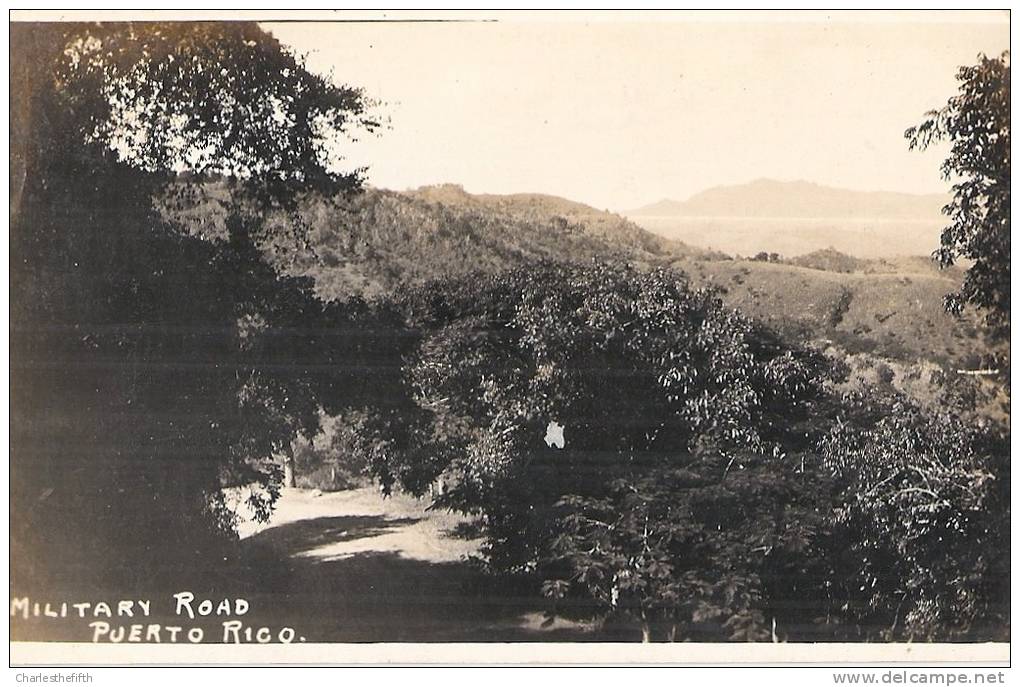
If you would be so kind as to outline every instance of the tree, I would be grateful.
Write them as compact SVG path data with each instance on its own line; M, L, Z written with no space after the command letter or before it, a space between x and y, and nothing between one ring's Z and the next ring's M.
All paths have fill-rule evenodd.
M825 476L815 458L781 460L747 451L710 450L677 455L668 461L624 471L600 496L566 496L558 503L559 524L545 563L544 593L556 601L556 610L571 614L573 604L585 609L598 608L607 621L632 620L640 624L643 640L697 641L758 640L811 636L804 628L815 624L821 607L816 580L827 576L826 559L818 554L832 497Z
M622 264L597 262L589 265L537 264L494 276L447 280L414 290L403 301L410 326L420 332L420 342L404 367L407 386L419 410L378 474L419 494L440 474L448 487L434 504L484 516L487 563L495 572L538 576L562 613L578 605L592 615L642 624L645 638L664 638L675 624L674 637L708 636L753 638L768 633L761 597L774 585L765 572L785 567L780 550L811 538L809 518L814 517L813 482L793 452L809 446L811 407L827 374L827 362L809 350L786 346L768 331L724 307L714 292L691 288L682 274L667 269L644 272ZM549 447L544 438L551 421L565 427L563 448ZM656 623L667 623L665 634L652 628Z
M372 128L361 91L334 85L304 69L303 64L253 23L32 24L12 26L12 78L17 94L12 127L11 335L12 357L12 511L18 515L12 538L18 585L83 583L202 570L233 528L220 491L225 484L253 485L249 504L257 517L267 518L282 478L272 456L300 434L316 430L319 406L340 404L351 379L348 355L361 346L348 308L316 299L309 280L285 276L266 261L262 249L279 231L261 222L259 208L293 208L298 190L338 193L358 190L360 174L336 170L337 148L357 125ZM170 191L185 194L212 174L232 184L226 233L206 240L169 224L153 208L153 201Z
M973 261L958 292L947 297L946 304L950 311L958 312L966 303L985 309L987 322L1008 338L1010 323L1010 59L1007 51L996 59L980 55L977 65L961 67L956 75L961 89L942 109L929 111L924 122L905 131L911 149L925 149L936 142L945 140L951 143L950 152L941 169L946 180L954 180L952 201L943 209L950 221L941 234L941 247L934 252L934 258L945 268L961 258Z

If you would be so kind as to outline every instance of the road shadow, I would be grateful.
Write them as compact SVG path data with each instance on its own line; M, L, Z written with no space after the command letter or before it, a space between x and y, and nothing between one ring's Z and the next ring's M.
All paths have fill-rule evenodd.
M306 642L467 642L494 641L591 641L596 638L578 626L540 628L540 619L546 607L541 597L498 582L468 562L434 562L409 558L396 551L357 551L341 558L306 555L311 551L337 543L380 536L416 522L415 518L388 519L381 516L338 516L303 520L270 528L242 542L246 593L252 607L245 619L248 625L291 626Z
M250 549L258 549L271 550L286 558L308 554L325 546L375 537L395 531L399 528L419 522L422 518L386 518L382 516L358 516L345 516L323 517L300 520L268 528L247 539L245 545Z

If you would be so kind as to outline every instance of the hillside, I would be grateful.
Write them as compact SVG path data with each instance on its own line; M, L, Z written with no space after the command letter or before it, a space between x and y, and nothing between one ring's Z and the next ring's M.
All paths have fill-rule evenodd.
M886 192L865 192L834 188L803 181L784 182L766 179L761 179L745 184L710 188L694 195L685 201L665 200L627 212L630 217L651 216L790 218L896 219L938 220L949 197L939 194L913 194Z
M317 291L325 298L370 297L386 293L399 286L477 270L493 272L540 259L587 261L593 258L620 259L642 266L670 265L687 273L695 282L718 287L725 302L797 338L832 343L843 349L907 361L926 359L945 365L972 365L985 350L975 336L980 327L971 319L960 320L944 313L941 299L960 282L960 270L938 271L927 257L861 259L830 248L776 263L735 259L651 234L623 217L560 198L535 194L502 196L469 194L459 186L443 185L402 192L373 189L343 203L310 196L302 201L301 214L307 225L310 250L283 245L270 249L279 265L289 273L314 278ZM212 185L194 208L173 217L190 231L216 234L223 231L221 202L227 193L222 185ZM284 222L282 215L269 222Z
M977 337L979 326L973 317L959 318L947 314L942 307L942 297L957 286L954 273L858 272L828 271L791 265L735 260L710 262L692 261L685 267L695 282L718 287L728 304L797 338L831 342L850 352L867 352L902 360L926 359L945 364L975 365L984 348Z
M505 196L468 194L459 186L441 185L404 192L372 189L344 201L308 196L301 200L300 215L307 228L308 249L282 243L269 250L288 273L314 277L317 291L326 298L344 298L354 295L371 296L384 293L398 286L476 270L492 272L539 259L573 260L622 259L642 265L664 264L683 257L716 258L723 256L691 247L646 231L623 217L557 197L527 194ZM164 210L164 215L190 232L216 236L225 235L223 202L230 194L223 182L209 183L187 211ZM282 214L267 218L271 225L291 221Z
M735 260L727 261L691 261L676 266L685 269L695 283L717 287L725 302L794 339L808 342L837 354L846 361L855 376L881 383L885 376L894 386L921 403L936 405L946 402L946 394L970 397L981 417L1009 422L1008 396L1001 394L1001 381L971 377L955 372L987 367L987 355L1004 353L1000 345L985 339L986 330L980 315L970 310L957 317L944 311L942 297L959 286L962 273L956 269L941 271L932 269L930 262L918 260L864 262L861 270L849 273L779 263ZM848 263L835 261L841 267Z
M444 274L459 274L472 269L494 271L539 258L589 260L594 257L623 259L644 266L673 265L698 282L719 286L725 302L798 338L831 342L848 351L866 352L901 360L929 359L943 364L974 365L984 349L976 338L977 322L953 318L942 309L942 297L954 289L962 276L959 270L940 271L926 258L860 259L829 249L781 264L736 260L657 237L620 217L560 198L536 195L497 196L468 194L458 187L429 187L410 192L371 191L358 200L354 223L319 222L313 237L325 267L311 260L300 263L300 273L315 277L322 293L340 296L360 281L366 293L377 293L401 283L418 282Z
M827 248L779 261L791 265L830 272L872 274L886 274L939 276L957 284L963 277L963 271L959 265L943 269L929 256L902 256L872 259L854 257L831 248Z

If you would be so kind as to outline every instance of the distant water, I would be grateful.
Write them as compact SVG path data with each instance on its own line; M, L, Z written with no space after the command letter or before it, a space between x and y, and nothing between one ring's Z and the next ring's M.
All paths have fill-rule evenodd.
M630 217L636 224L661 235L699 247L717 250L732 255L750 256L763 251L791 257L829 248L860 258L878 258L896 256L929 255L938 245L945 219L885 219L702 217L648 217Z

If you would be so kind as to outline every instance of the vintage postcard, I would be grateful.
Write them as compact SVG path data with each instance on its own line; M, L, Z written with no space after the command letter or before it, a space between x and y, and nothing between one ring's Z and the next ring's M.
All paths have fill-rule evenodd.
M1010 17L1008 11L664 12L13 12L10 24L10 645L13 664L596 663L717 664L922 662L994 665L1010 659Z

